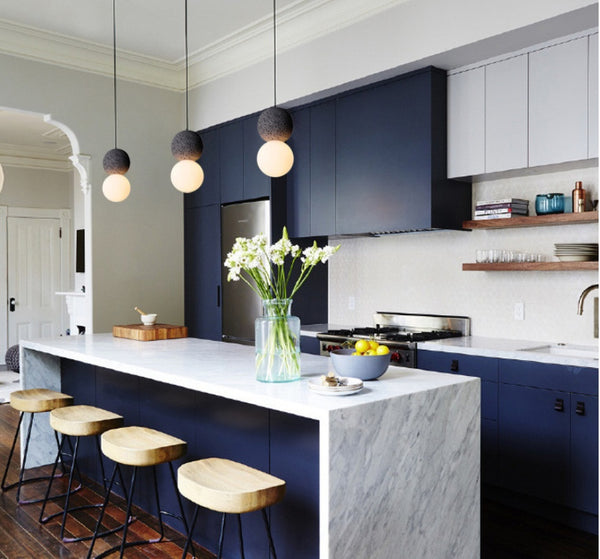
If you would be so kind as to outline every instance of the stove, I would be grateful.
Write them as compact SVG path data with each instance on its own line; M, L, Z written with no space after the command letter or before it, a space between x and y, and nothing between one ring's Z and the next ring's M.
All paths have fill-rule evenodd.
M470 335L470 318L459 316L435 315L423 315L408 313L384 312L376 312L373 317L375 327L358 327L350 329L328 330L327 332L317 333L317 337L320 341L320 355L328 355L332 350L353 346L357 339L373 339L388 346L391 354L391 364L412 368L417 367L417 346L418 342L465 336Z

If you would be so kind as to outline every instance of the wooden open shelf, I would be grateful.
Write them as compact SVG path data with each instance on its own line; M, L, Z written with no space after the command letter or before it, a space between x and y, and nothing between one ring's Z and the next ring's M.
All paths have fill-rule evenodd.
M598 271L598 261L585 261L583 262L546 262L504 263L463 263L462 268L463 271L580 271L585 270Z
M598 211L588 211L590 212L553 214L534 216L513 217L504 219L472 220L463 222L463 229L493 229L542 226L561 225L591 223L598 223Z

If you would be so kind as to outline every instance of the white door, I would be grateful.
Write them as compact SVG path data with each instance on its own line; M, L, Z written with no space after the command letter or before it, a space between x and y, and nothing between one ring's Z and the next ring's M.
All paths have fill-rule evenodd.
M61 269L60 218L33 218L8 216L7 221L8 261L8 347L23 339L58 336L61 330L61 298L54 293L60 290Z

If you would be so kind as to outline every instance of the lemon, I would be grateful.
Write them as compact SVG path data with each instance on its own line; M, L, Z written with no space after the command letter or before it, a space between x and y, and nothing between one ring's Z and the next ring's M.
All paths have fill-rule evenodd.
M389 353L389 349L388 346L384 345L379 345L376 350L376 354L379 355L385 355Z
M365 355L377 355L376 350L372 349L368 349L365 353Z
M369 343L368 341L371 350L377 350L378 346L379 348L379 344L378 342L373 340L369 340Z
M358 340L355 344L355 350L359 353L361 354L365 352L370 348L369 343L367 340L360 339L362 340Z

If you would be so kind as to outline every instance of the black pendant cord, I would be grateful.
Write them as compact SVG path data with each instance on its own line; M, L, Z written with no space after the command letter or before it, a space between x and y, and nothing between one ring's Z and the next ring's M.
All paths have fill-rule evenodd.
M186 81L185 92L185 102L186 124L186 130L189 130L189 117L188 119L189 111L188 94L189 84L189 80L188 47L188 2L189 1L185 0L185 25L184 29L185 45L185 77Z
M277 78L277 65L276 61L277 51L277 44L276 21L276 0L273 0L273 46L274 50L273 63L273 90L274 106L277 107L277 86L276 82Z
M116 13L115 6L116 0L113 0L113 15L113 81L113 93L114 115L114 136L115 150L117 147L117 88L116 65Z

